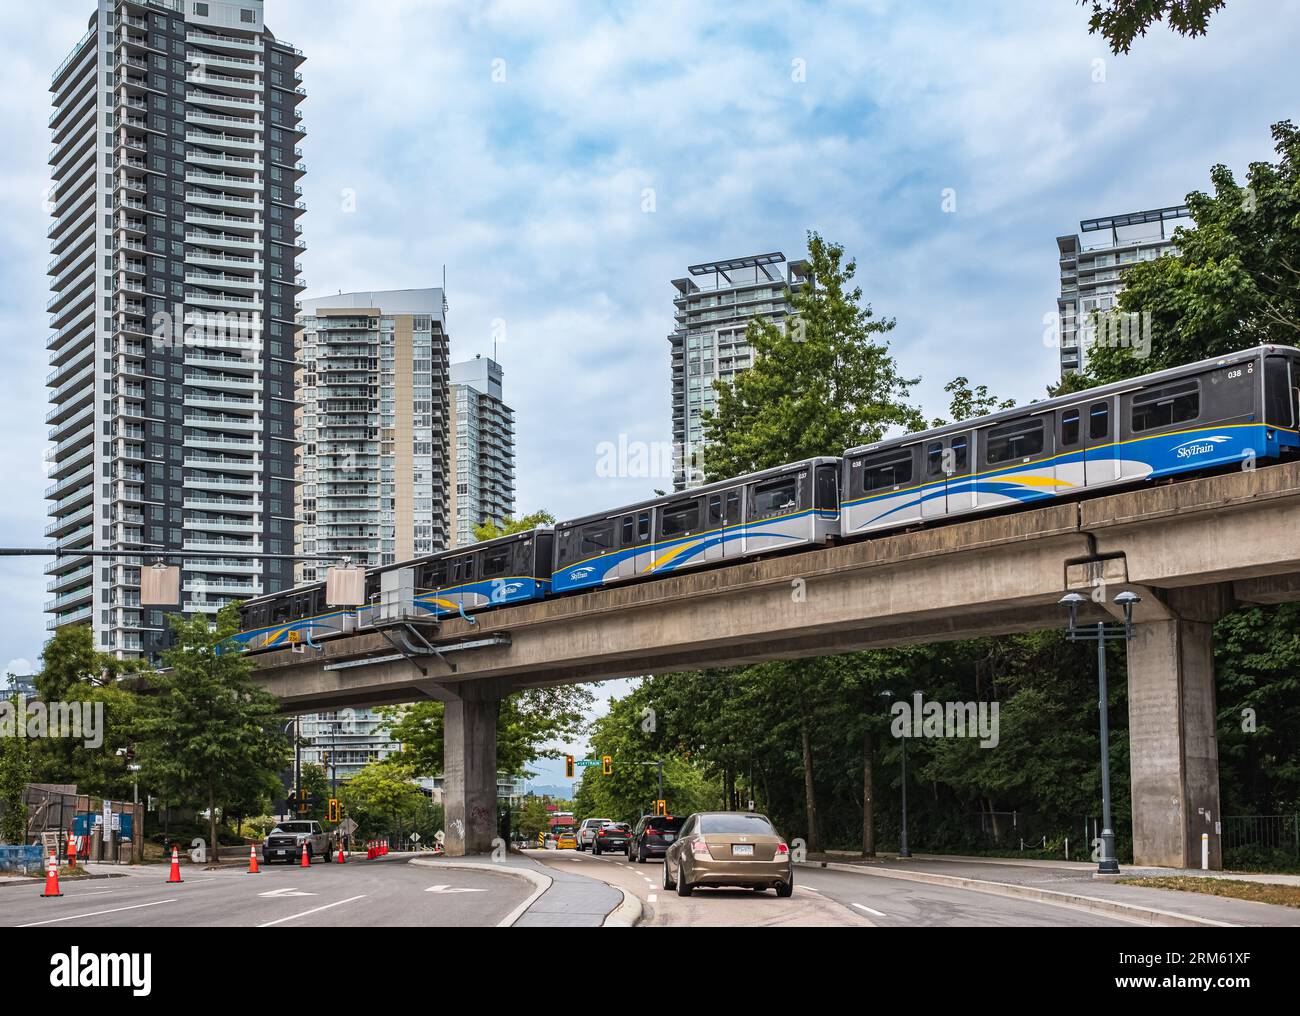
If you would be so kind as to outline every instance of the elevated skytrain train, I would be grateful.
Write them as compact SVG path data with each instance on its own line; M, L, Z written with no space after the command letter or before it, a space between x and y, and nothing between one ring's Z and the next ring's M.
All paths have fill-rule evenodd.
M842 455L813 458L466 547L371 570L367 575L367 607L330 609L322 583L262 596L241 604L240 644L253 651L324 639L367 628L384 584L408 588L413 611L438 617L471 613L778 552L787 553L928 523L1005 510L1054 499L1083 497L1150 480L1280 460L1300 448L1300 348L1264 346L844 451Z

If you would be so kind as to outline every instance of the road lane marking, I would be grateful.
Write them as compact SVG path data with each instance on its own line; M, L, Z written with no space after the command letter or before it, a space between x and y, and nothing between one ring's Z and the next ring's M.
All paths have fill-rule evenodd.
M296 888L288 887L287 888L272 890L267 892L259 893L258 896L262 898L273 898L296 897L315 896L315 893L298 890Z
M657 894L653 893L649 893L647 897L647 902L652 903L657 902Z
M432 886L426 889L425 892L438 893L455 893L484 892L488 890L481 888L456 887L446 884Z
M94 917L119 912L170 903L176 901L170 899L94 912L74 915L19 925L16 927L32 927Z
M886 918L888 915L859 903L853 903L852 906L878 917Z
M364 898L366 894L362 894L319 907L303 912L285 917L256 926L262 928L269 927L289 921L294 920Z
M811 886L799 886L799 888L809 892L818 893L819 890Z

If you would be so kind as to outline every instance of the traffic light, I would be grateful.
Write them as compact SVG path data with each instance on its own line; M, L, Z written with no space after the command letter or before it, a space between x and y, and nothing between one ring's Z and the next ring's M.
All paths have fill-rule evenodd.
M612 756L604 755L602 758L602 773L607 776L612 774Z
M667 816L666 804L666 800L662 799L656 799L654 806L654 815L659 816Z
M341 803L338 799L332 798L328 800L327 816L327 820L332 823L337 823L341 821L342 815Z
M573 755L565 755L565 768L566 778L573 778L575 770L575 761Z

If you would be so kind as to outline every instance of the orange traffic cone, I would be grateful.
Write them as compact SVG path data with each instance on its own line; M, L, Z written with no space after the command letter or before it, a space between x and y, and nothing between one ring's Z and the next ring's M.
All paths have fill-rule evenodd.
M388 844L385 840L381 845L381 856L387 856L388 852Z
M60 890L58 879L58 863L56 853L52 848L48 857L47 866L46 882L42 897L59 897L63 895Z
M302 868L310 867L310 858L306 842L304 842L301 856L300 865Z
M67 844L67 862L70 867L75 867L77 863L77 856L76 839L72 830L69 830Z
M256 846L250 844L250 856L249 867L247 873L255 874L260 873L256 852Z
M183 882L180 876L178 852L176 845L173 845L172 850L170 874L167 883L170 884L178 884Z
M345 856L343 846L341 841L340 841L337 860L339 864L345 864Z

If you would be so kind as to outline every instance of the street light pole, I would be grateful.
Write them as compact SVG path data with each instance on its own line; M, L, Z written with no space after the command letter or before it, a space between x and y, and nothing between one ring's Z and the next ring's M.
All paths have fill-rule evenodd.
M902 737L902 821L899 857L908 859L912 856L909 848L908 839L907 785L907 734Z
M1112 822L1110 783L1108 711L1108 687L1105 648L1107 640L1123 640L1126 644L1133 634L1132 613L1141 598L1132 592L1123 591L1114 598L1114 602L1122 608L1124 615L1123 625L1109 625L1102 621L1097 622L1094 629L1080 628L1077 624L1077 608L1088 600L1079 593L1069 593L1059 601L1069 609L1069 623L1068 634L1071 641L1097 641L1100 741L1103 823L1101 835L1101 851L1098 868L1098 874L1119 874L1119 868L1115 850L1115 839Z

